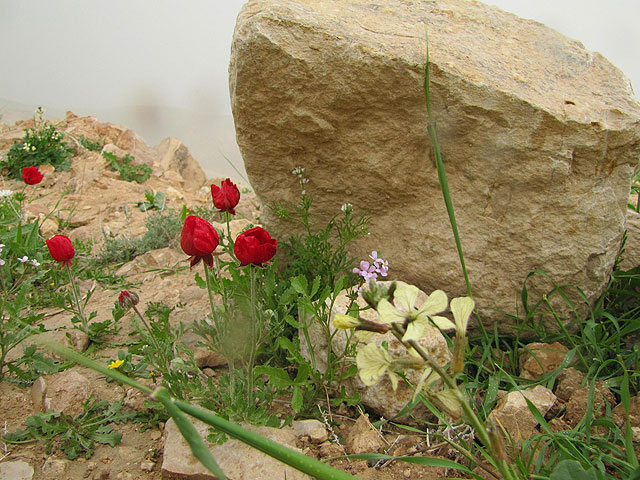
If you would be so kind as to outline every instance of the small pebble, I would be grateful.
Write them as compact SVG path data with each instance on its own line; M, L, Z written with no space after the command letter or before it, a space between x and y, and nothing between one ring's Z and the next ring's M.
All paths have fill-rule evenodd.
M142 471L149 472L153 471L155 464L154 462L146 461L141 463L140 468Z

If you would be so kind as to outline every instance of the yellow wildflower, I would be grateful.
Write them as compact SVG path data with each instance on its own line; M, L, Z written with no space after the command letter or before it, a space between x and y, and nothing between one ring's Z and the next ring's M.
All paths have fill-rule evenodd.
M420 307L416 308L416 303L420 290L414 286L399 282L394 294L393 304L384 298L378 303L377 310L381 321L385 323L401 323L408 321L405 333L402 340L405 342L411 340L417 340L422 337L429 324L429 319L440 328L454 328L453 324L449 319L434 315L445 310L447 306L447 296L442 290L435 290Z
M392 364L390 355L385 349L380 347L377 344L371 343L361 349L356 356L356 363L358 368L358 372L361 379L366 386L371 386L376 384L386 372L388 374L394 391L397 387L399 377L391 369Z
M333 324L335 328L340 329L351 329L356 327L360 325L361 321L357 318L352 317L348 315L342 314L336 314L333 319Z
M118 360L114 361L111 361L109 365L108 366L109 369L118 369L124 362L124 360Z

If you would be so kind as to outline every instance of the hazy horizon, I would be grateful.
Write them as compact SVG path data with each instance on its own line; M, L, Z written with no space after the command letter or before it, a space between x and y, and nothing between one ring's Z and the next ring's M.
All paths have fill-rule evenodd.
M85 0L24 0L20 1L0 0L0 40L5 47L0 52L0 60L5 70L0 78L0 115L4 114L4 122L30 117L34 108L40 105L46 108L49 120L61 118L68 109L81 116L95 116L101 121L121 124L131 128L152 145L169 136L182 140L210 176L216 174L241 179L228 164L225 156L243 172L242 160L235 139L228 88L228 67L231 41L236 17L245 0L229 0L225 2L161 0L112 0L108 2ZM640 37L635 24L640 16L640 3L633 0L616 0L611 2L566 0L488 0L484 2L524 17L539 21L582 43L590 50L600 52L622 70L636 87L640 89L640 65L636 60Z

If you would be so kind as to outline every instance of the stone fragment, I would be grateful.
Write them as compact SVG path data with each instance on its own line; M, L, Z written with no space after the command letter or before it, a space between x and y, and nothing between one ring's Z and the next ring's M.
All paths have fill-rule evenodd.
M35 410L44 412L50 410L67 414L73 416L84 412L83 403L94 393L88 378L73 369L65 370L65 371L42 377L36 381L32 387L32 398Z
M67 460L60 458L56 458L55 456L51 456L46 459L42 466L42 475L44 479L51 480L58 480L65 477L64 475L70 462Z
M34 473L34 468L28 463L21 460L17 460L15 461L7 461L0 463L0 480L31 480Z
M624 270L629 270L640 265L640 213L628 209L626 216L626 228L627 236L621 263L620 268Z
M320 445L319 450L320 456L323 458L327 458L340 456L346 453L343 447L335 443L327 441Z
M582 387L585 374L573 367L570 367L565 369L558 375L557 384L555 391L556 396L562 401L567 402L573 393Z
M302 480L311 478L296 470L237 440L230 439L222 445L215 445L209 444L210 451L227 477L236 480L271 479L286 478L290 480ZM216 477L206 470L192 454L190 449L171 418L165 425L165 438L162 468L162 478L166 480L172 479L181 480L214 480ZM257 427L242 425L246 428L288 447L296 449L296 437L291 428L278 429L267 427ZM191 419L198 432L205 440L208 434L208 426L197 420Z
M462 273L440 188L431 145L426 135L427 119L423 86L426 23L429 33L431 71L430 96L474 296L483 322L508 332L522 309L517 301L527 274L537 269L545 272L557 284L579 286L589 302L595 302L607 284L624 231L627 199L640 154L640 107L625 76L603 56L541 24L477 2L456 0L428 1L389 0L379 5L366 0L249 0L243 7L236 22L229 69L231 100L237 139L251 184L262 206L280 202L298 202L301 188L292 168L303 166L310 181L304 188L313 196L313 212L319 226L338 213L345 202L370 215L369 235L357 241L352 252L362 259L373 250L383 251L392 275L428 291L443 289L450 297L466 295ZM260 220L275 238L285 239L293 233L295 224L262 207ZM553 288L550 280L538 275L526 280L531 302ZM575 288L565 291L582 316L588 309ZM536 312L547 329L558 329L557 321L542 307ZM569 310L564 301L553 305L562 318Z
M297 437L306 437L311 443L320 444L328 440L329 436L329 433L322 422L314 419L308 419L306 420L297 420L292 422L292 427L294 432Z
M559 367L563 362L568 351L566 347L558 342L550 344L536 342L528 344L524 349L520 357L520 377L532 380L537 379L545 373L552 371Z
M588 385L574 391L567 403L564 418L573 428L577 425L587 412L590 386ZM593 397L593 406L591 412L592 418L598 418L604 415L608 404L612 408L616 404L614 396L603 381L596 381Z
M555 395L547 388L538 385L534 387L519 391L514 391L510 392L501 399L489 415L489 418L496 422L498 426L502 426L517 446L522 440L526 440L535 433L538 422L531 412L525 399L525 397L532 402L542 415L544 416L552 406L556 400Z
M188 149L179 139L171 137L165 139L156 146L154 148L159 160L158 164L161 170L165 173L171 171L178 173L188 186L191 189L197 188L206 182L206 175L198 163L193 158L190 154Z
M347 435L345 448L349 454L374 453L380 452L386 445L381 434L370 422L366 414L359 417L349 431Z
M640 394L630 398L629 413L628 416L622 403L618 404L612 411L613 419L620 428L624 428L624 424L629 420L632 428L640 428Z
M54 235L58 232L58 222L51 218L47 218L40 223L40 229L41 233L44 238L49 238Z

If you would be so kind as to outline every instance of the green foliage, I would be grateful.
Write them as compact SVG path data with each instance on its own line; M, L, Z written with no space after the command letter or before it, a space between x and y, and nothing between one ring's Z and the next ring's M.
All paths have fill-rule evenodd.
M94 454L95 443L109 445L113 447L120 443L122 435L113 429L112 424L119 424L134 421L150 421L149 414L136 412L122 409L122 402L116 402L111 405L106 401L98 401L90 399L83 404L84 412L74 417L66 414L50 411L43 413L39 412L25 420L26 429L4 435L3 440L8 443L23 443L33 440L38 440L44 442L48 455L59 449L71 460L81 457L88 459Z
M6 170L6 174L11 178L20 179L23 167L34 166L38 167L44 164L50 164L57 170L69 170L72 156L76 151L64 141L64 133L60 132L52 125L47 125L43 122L32 128L26 129L23 139L15 142L7 153L7 158L5 162L0 162L0 170Z
M130 182L134 181L138 183L144 183L150 176L152 172L151 168L145 164L134 165L135 158L129 154L125 154L123 158L118 158L117 155L111 152L103 152L102 156L106 159L111 170L118 172L121 179Z
M352 205L345 204L341 212L331 217L325 225L317 226L311 213L312 197L309 193L301 196L301 201L293 207L282 204L278 204L271 206L272 211L282 218L289 219L302 227L303 233L294 235L287 239L283 239L278 243L283 252L287 266L285 275L291 277L303 275L311 282L318 276L322 285L334 285L337 277L351 271L356 260L349 255L347 248L349 244L358 238L367 234L368 217L364 214L354 215Z
M103 265L111 263L124 263L151 250L177 245L183 224L177 212L173 210L166 210L161 213L147 217L146 224L147 231L142 237L136 238L132 238L127 236L110 234L104 236L104 243L102 251L99 254L97 260L99 265Z
M105 144L97 140L94 141L87 138L83 135L79 136L78 141L82 147L90 151L95 152L101 151Z
M147 211L152 209L156 209L162 212L165 208L166 200L166 195L162 192L157 192L145 190L145 202L138 202L137 205L142 212Z

